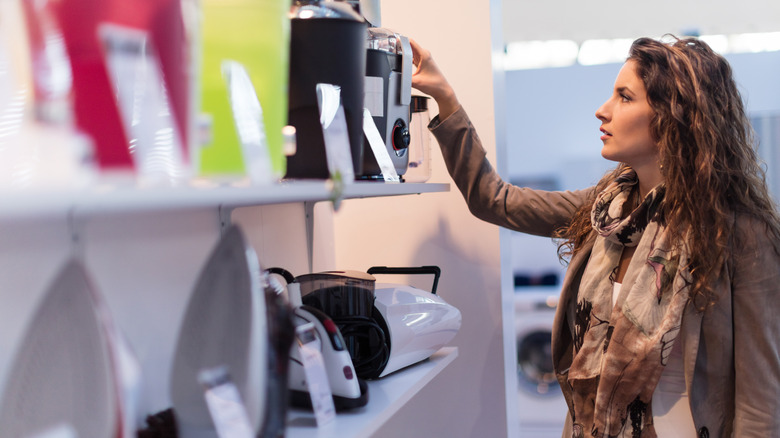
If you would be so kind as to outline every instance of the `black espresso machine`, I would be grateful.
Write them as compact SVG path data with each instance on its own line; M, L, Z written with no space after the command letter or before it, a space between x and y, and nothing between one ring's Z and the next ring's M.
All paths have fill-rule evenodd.
M366 58L365 46L367 27L366 20L345 2L309 0L295 0L291 12L291 32L288 117L288 123L296 128L297 150L295 154L287 157L287 178L302 178L325 179L329 177L324 140L320 119L316 88L319 83L331 84L340 88L341 105L344 109L353 167L355 176L363 175L363 129L364 81Z
M368 141L363 134L363 110L368 108L397 174L402 176L408 168L410 136L409 129L411 96L412 52L407 38L380 26L379 0L296 0L292 7L289 97L289 122L297 130L297 154L288 157L286 177L328 179L328 169L316 93L317 83L327 83L339 86L345 115L355 178L365 180L383 180L382 172Z

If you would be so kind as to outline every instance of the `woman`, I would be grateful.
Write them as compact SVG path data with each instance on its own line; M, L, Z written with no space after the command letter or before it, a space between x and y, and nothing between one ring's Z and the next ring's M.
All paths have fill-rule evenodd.
M520 232L561 238L560 255L569 261L553 328L553 364L569 410L564 437L666 436L683 437L766 437L780 434L780 295L780 221L765 184L742 103L727 62L699 40L684 39L666 43L644 38L635 41L608 100L595 112L601 122L602 156L619 164L594 187L580 191L546 192L516 187L502 181L487 160L479 139L455 94L428 52L413 42L415 71L412 85L436 99L440 112L429 126L439 142L450 173L475 216Z

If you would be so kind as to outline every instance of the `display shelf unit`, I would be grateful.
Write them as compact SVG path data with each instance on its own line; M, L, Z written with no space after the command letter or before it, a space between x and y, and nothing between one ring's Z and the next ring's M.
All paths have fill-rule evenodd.
M66 219L76 254L84 255L83 244L98 247L98 252L106 250L100 233L91 239L81 239L80 234L88 228L84 219L103 216L107 221L95 221L99 224L113 223L125 214L138 214L164 218L164 213L194 210L213 211L223 220L223 228L231 219L231 211L236 208L282 204L302 204L304 208L307 238L306 250L311 268L313 229L313 204L325 201L410 195L450 191L450 183L404 183L356 182L344 185L337 194L330 181L318 180L283 181L270 185L258 186L220 183L205 180L177 187L144 187L132 184L99 182L82 189L52 188L0 189L0 221L24 223L30 220L32 225L23 229L33 229L38 226L37 219ZM323 437L328 436L365 437L376 431L422 388L436 377L457 355L457 349L449 347L441 350L427 360L378 381L369 383L369 402L367 406L351 412L338 414L336 420L323 428L316 428L313 414L302 411L293 411L289 417L288 437ZM97 267L95 271L105 282L114 272L111 267L108 275ZM152 222L130 225L137 234ZM210 234L214 231L196 227L197 232ZM130 246L143 244L138 242L127 242ZM186 256L195 260L198 255Z
M332 186L328 181L303 181L288 181L262 186L235 186L207 183L178 187L138 187L117 185L99 184L86 189L60 190L29 189L13 191L0 191L0 217L5 218L56 215L63 213L94 214L175 210L180 209L219 207L232 208L286 203L323 201L335 198ZM355 182L344 186L340 199L349 199L416 194L449 191L449 183L403 183Z
M338 413L333 421L317 428L313 412L294 409L288 415L287 438L360 438L370 436L376 432L403 406L440 373L457 357L458 351L456 347L444 347L426 360L378 380L368 382L368 402L365 407L350 411Z

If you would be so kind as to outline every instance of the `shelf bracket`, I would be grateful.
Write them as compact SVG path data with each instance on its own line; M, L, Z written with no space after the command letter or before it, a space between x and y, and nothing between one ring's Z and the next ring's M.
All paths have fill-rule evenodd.
M313 256L314 234L314 207L316 203L315 201L303 201L304 209L307 246L308 268L309 273L313 273Z
M225 204L220 204L218 208L218 216L220 231L220 235L224 235L227 230L232 224L232 214L234 207L223 205Z

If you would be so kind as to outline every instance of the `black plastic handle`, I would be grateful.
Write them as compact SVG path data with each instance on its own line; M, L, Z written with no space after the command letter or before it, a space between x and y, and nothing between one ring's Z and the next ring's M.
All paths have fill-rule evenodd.
M283 268L279 267L272 267L265 270L268 274L277 274L282 276L289 285L294 282L295 278L290 272Z
M434 277L431 293L436 294L437 287L439 278L441 274L441 269L437 266L406 267L396 267L376 266L368 269L368 274L397 274L404 275L409 274L416 275L420 274L433 275Z

